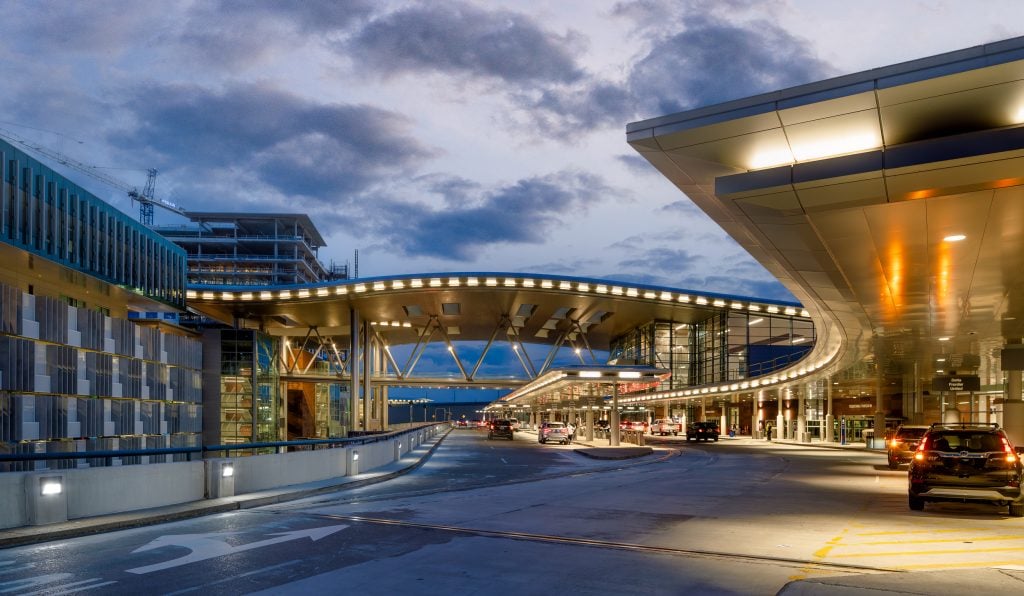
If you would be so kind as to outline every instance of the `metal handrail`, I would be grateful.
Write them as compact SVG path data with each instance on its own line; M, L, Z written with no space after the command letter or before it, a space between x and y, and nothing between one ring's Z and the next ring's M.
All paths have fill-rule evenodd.
M0 453L0 462L36 461L41 460L80 459L123 457L178 454L209 453L300 446L335 445L356 445L369 444L390 439L397 435L406 434L423 427L438 424L436 421L415 427L357 437L342 437L323 439L304 439L288 441L257 442L191 447L160 448L41 453Z
M748 365L746 378L753 378L771 373L787 365L800 360L807 356L813 347L812 343L807 351L780 356L768 361L764 361L759 363L755 366Z

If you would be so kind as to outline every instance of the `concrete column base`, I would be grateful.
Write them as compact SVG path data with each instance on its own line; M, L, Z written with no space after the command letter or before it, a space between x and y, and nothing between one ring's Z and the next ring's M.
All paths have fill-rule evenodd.
M833 415L830 414L825 417L825 427L824 440L827 442L835 442L834 424L835 420Z
M357 449L346 449L347 465L346 475L350 476L359 475L359 454Z
M67 478L62 472L53 471L28 474L24 477L24 492L28 525L43 525L68 521L67 493L68 489Z
M207 484L206 491L207 497L212 499L216 498L231 497L235 495L235 464L232 460L224 459L212 459L205 460Z
M1005 430L1012 444L1016 446L1024 446L1024 401L1006 401L1003 405L1002 426Z

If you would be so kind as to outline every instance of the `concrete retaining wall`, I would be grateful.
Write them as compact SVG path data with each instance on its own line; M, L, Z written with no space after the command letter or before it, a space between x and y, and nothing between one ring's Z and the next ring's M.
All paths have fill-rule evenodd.
M210 470L220 470L226 459L217 458L200 461L32 472L0 472L0 529L59 522L74 519L184 503L224 494L222 486L211 486L216 477ZM368 472L392 463L439 432L440 427L436 425L395 433L386 439L339 448L244 457L229 458L234 467L232 494L240 494ZM60 495L42 495L40 489L42 479L60 479L62 486ZM352 456L359 454L358 465L352 465Z

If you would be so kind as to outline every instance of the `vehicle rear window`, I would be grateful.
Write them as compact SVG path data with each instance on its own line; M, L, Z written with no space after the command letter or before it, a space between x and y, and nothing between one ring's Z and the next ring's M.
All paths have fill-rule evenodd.
M924 436L927 429L922 428L918 429L912 428L903 428L899 429L896 435L899 438L907 438L918 439Z
M999 436L991 433L951 432L942 432L931 435L929 439L929 447L935 451L974 452L984 452L1001 451L1002 445Z

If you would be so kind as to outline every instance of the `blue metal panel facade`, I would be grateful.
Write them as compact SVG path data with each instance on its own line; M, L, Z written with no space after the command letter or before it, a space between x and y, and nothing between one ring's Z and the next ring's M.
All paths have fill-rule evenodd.
M8 143L0 139L0 241L147 297L184 309L185 305L186 257L184 250Z

